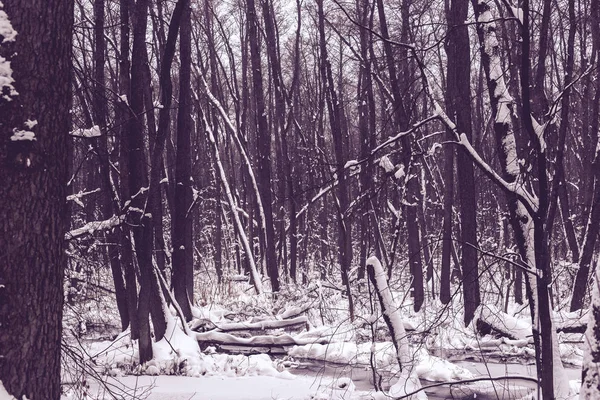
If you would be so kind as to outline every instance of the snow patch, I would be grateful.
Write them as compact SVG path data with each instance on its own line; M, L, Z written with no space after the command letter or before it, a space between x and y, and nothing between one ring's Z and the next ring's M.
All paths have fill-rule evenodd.
M534 131L539 141L541 153L545 152L546 148L546 143L544 137L544 135L546 124L542 125L540 125L533 115L531 115L531 119Z
M3 38L1 44L7 42L14 42L17 33L12 26L8 17L8 16L4 10L1 9L5 6L0 1L0 35Z
M81 137L88 138L97 137L101 136L101 131L98 125L95 125L88 129L78 129L71 132L71 135L77 137Z
M11 141L34 141L36 140L34 132L27 130L23 130L14 129L13 134L10 138Z
M11 62L4 57L0 56L0 94L6 90L8 91L8 94L1 95L3 96L1 97L7 101L12 101L11 97L18 95L18 93L13 86L14 80L12 76Z
M384 169L386 173L390 173L393 172L394 168L394 166L390 160L388 156L385 156L381 157L379 162L379 166Z
M5 389L3 384L1 380L0 381L0 400L17 400L15 397L8 393L9 392ZM0 4L1 6L1 2Z
M518 19L522 26L523 22L523 9L519 7L515 7L511 5L510 8L512 13L514 17Z
M400 165L398 169L397 170L394 175L395 179L400 180L405 176L405 172L404 165Z
M442 146L440 143L436 142L437 143L434 143L428 151L428 155L431 156L435 155L435 154L437 150L442 148Z
M415 375L410 376L406 373L402 373L398 381L394 385L390 387L388 395L394 398L404 398L422 387L418 379ZM421 391L416 394L407 398L412 399L424 400L428 398L424 391Z
M357 166L359 165L358 161L354 160L348 160L344 166L344 169L346 169Z

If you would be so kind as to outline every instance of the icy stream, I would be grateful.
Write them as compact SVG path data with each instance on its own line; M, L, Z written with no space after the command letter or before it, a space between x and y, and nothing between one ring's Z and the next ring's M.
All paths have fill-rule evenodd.
M429 399L446 399L450 398L457 399L512 399L522 397L535 388L535 384L527 380L513 380L493 381L483 381L473 386L451 384L425 389ZM326 380L347 377L351 378L355 385L357 391L368 392L373 390L373 373L369 368L324 362L303 362L300 367L290 370L293 374L307 378L312 377L317 382L321 379ZM465 361L454 361L453 363L472 371L476 376L488 376L497 377L509 375L513 376L536 377L535 365L529 364L488 363ZM574 367L566 367L565 372L570 380L580 379L581 369ZM394 382L393 378L388 375L383 377L382 382ZM436 383L423 380L421 382L424 387Z

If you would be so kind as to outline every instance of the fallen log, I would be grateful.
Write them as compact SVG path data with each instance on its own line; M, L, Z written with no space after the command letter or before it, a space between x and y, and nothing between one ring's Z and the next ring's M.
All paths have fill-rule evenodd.
M288 346L312 344L312 343L327 344L329 341L325 339L310 340L310 339L295 338L290 335L286 334L276 336L270 335L262 335L249 338L242 338L226 333L214 331L210 331L208 332L194 332L192 337L193 337L202 345L210 344L221 345L244 346L261 347Z
M490 305L482 306L480 314L476 321L477 330L482 334L487 334L496 333L500 335L512 339L533 341L531 325L528 321L514 317L505 313L496 307ZM579 320L568 320L561 323L555 323L556 331L566 333L584 333L587 326L587 319L580 318Z
M481 306L479 316L476 322L478 330L484 334L494 331L499 333L503 336L513 339L522 340L527 340L532 337L531 324L526 321L517 318L505 313L498 308L492 305Z
M301 325L305 325L309 320L304 316L293 318L294 319L274 320L267 320L255 322L236 322L217 324L215 330L219 332L228 332L248 330L257 330L276 329Z
M190 330L197 332L207 332L211 331L222 332L248 331L253 330L258 330L277 329L308 324L308 319L304 316L291 319L284 319L280 320L274 319L250 322L231 322L217 323L217 324L205 319L196 319L190 322Z
M582 334L586 332L587 326L586 324L576 324L574 325L566 325L560 326L557 328L557 332L570 333L577 333Z

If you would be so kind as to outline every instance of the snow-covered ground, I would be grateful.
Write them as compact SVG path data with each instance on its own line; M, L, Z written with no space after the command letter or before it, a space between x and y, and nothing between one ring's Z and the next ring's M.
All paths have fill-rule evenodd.
M259 376L228 377L224 376L189 377L181 376L162 376L127 376L107 379L107 383L111 385L112 389L123 396L135 394L136 398L146 398L150 400L230 400L234 399L257 400L290 399L306 400L319 394L325 394L332 380L317 379L309 377L295 377L291 379L284 379L279 377ZM101 398L107 392L95 382L90 391L91 398Z
M206 333L184 331L174 311L164 339L153 344L154 359L142 366L138 365L137 343L131 340L127 331L122 333L113 341L90 340L73 345L86 361L88 370L75 378L67 379L65 399L233 399L294 399L305 400L328 399L381 399L401 388L406 380L399 379L398 355L378 314L364 314L351 323L345 316L343 307L338 307L339 297L319 296L320 301L331 302L326 309L335 310L329 317L317 314L313 301L299 294L298 298L265 312L266 299L259 296L238 297L238 304L209 305L193 309L195 319L189 324L192 329L206 325L213 330ZM447 307L432 301L422 312L415 314L409 304L396 305L394 309L403 310L402 323L409 340L409 356L415 372L423 386L442 384L435 388L426 388L430 399L471 396L475 393L482 399L521 397L532 391L535 386L531 379L536 373L533 365L485 364L492 356L496 361L506 359L532 363L531 326L526 308L511 305L506 312L489 306L480 310L477 316L497 331L487 335L478 334L474 323L465 328L459 307ZM247 355L218 352L212 346L201 351L197 342L216 338L232 340L232 351L247 351L242 343L260 338L266 350L284 336L298 345L276 345L277 351L287 351L287 357L273 358L266 354ZM573 389L572 394L577 394L581 351L571 340L561 343L562 360L573 367L566 370ZM529 377L529 381L521 379L477 382L466 386L455 382L488 376L501 377L507 375ZM387 394L373 392L372 361L383 378L381 383ZM579 324L581 316L563 313L555 315L560 325ZM242 327L254 336L233 337L227 330L236 331ZM284 322L302 322L288 331ZM474 361L454 361L460 355Z

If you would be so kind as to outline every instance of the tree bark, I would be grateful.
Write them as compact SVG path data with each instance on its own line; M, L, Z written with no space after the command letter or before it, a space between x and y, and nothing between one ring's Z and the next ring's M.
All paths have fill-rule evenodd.
M415 177L407 179L405 187L398 188L405 192L407 206L405 208L407 226L408 256L411 274L413 278L412 282L414 303L414 310L418 313L424 301L423 267L421 257L421 248L417 218L418 197L419 185ZM383 43L384 51L391 87L391 92L394 110L394 120L399 131L407 131L410 123L406 105L402 97L406 82L401 80L396 68L396 62L390 38L383 0L377 0L377 6L380 22L381 36L386 39ZM404 136L401 141L402 145L402 158L405 174L410 177L410 169L413 160L412 141L408 136ZM408 0L403 3L402 12L404 22L406 22L411 2ZM404 69L408 69L408 54L403 47L400 57L406 65ZM403 23L402 37L407 40L408 23Z
M247 0L247 13L248 37L250 48L250 61L252 69L252 75L253 93L257 131L258 186L260 198L256 200L261 202L264 213L265 227L264 243L267 274L270 279L273 292L278 292L280 287L275 242L275 234L273 216L273 204L271 180L271 135L268 125L265 106L261 60L258 30L258 22L254 0Z
M191 141L190 137L192 126L191 113L191 9L187 4L183 11L180 33L179 105L177 117L177 142L175 176L175 196L174 213L172 220L173 266L172 284L176 301L179 305L187 321L192 319L191 305L193 301L193 244L192 221L190 215L193 200L191 176Z
M0 380L8 393L17 398L44 399L60 399L60 354L62 330L63 281L65 261L64 248L64 235L66 230L67 134L70 129L71 89L71 60L73 17L73 0L4 0L0 8L8 18L3 25L4 38L0 33L0 56L11 63L13 81L1 86L0 109L0 242L3 255L0 260ZM17 36L10 37L13 27Z
M94 0L94 39L95 43L94 52L94 66L95 88L93 95L94 110L96 115L95 120L99 127L102 135L95 140L95 146L98 153L100 172L100 188L102 192L102 199L100 220L108 219L114 214L116 201L113 195L110 173L110 162L108 150L107 124L108 116L108 108L105 87L105 39L104 35L105 21L105 7L104 0ZM121 321L121 327L124 331L129 326L129 311L127 305L127 294L119 254L118 246L120 241L118 234L115 230L110 230L105 233L105 238L108 245L107 250L108 259L113 277L117 306Z
M448 23L447 48L448 66L447 81L448 113L456 122L457 129L466 136L469 141L473 141L471 115L470 66L470 45L468 27L463 23L467 19L469 0L451 0L447 16ZM463 292L465 309L464 314L464 322L466 327L472 320L476 310L480 303L478 264L477 253L477 229L476 212L477 208L473 164L466 150L458 151L457 157L458 189L460 202L461 238L461 259Z
M336 162L336 171L338 186L336 203L338 223L338 258L341 271L342 284L346 287L349 303L350 320L355 319L348 275L351 268L353 250L352 245L352 229L351 220L347 214L349 201L347 169L343 167L347 159L346 144L347 133L342 127L342 112L339 99L335 89L330 62L329 63L325 31L325 21L323 5L323 0L317 0L318 13L319 47L321 59L319 65L324 94L329 118Z

